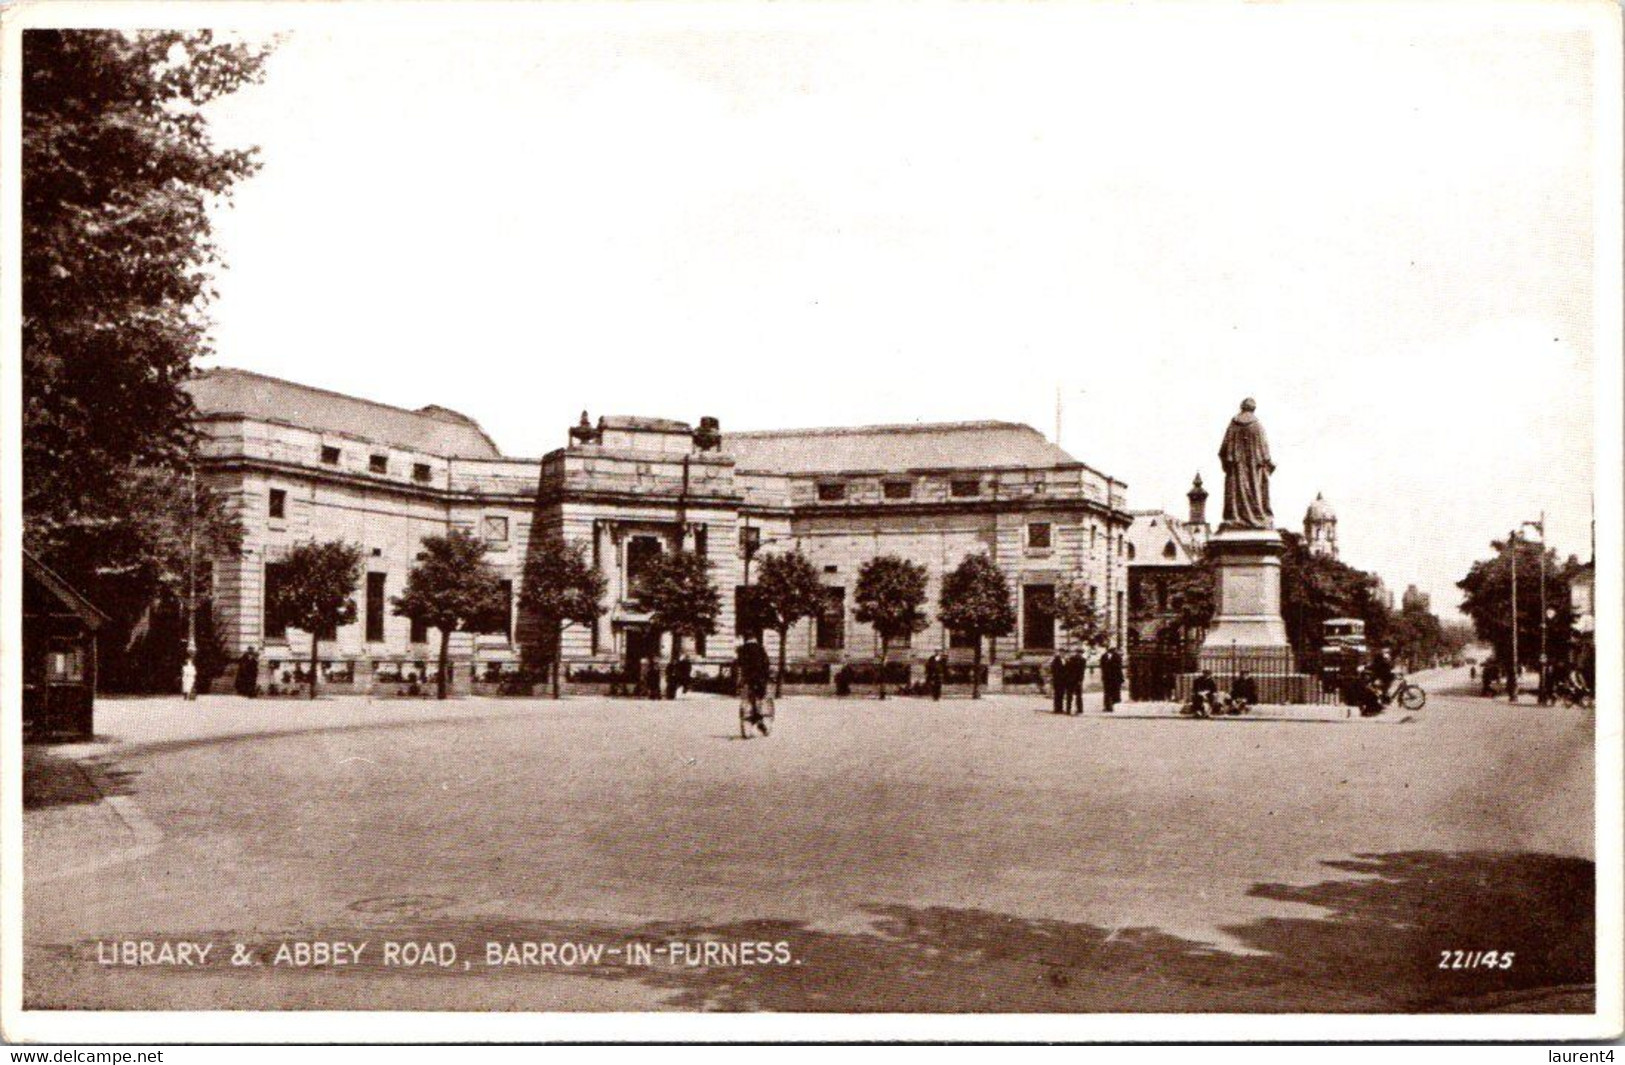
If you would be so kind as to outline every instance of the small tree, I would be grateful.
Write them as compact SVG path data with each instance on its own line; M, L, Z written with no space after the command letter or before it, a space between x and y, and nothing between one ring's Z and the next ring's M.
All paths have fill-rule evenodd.
M788 631L798 620L817 616L822 608L825 594L819 573L810 561L798 550L785 554L764 556L759 563L758 580L751 595L752 611L758 619L776 631L779 637L778 664L775 694L782 697Z
M498 573L484 560L486 544L465 530L455 530L446 536L431 536L423 538L423 558L409 575L402 594L392 599L393 613L439 629L440 638L437 698L445 699L448 693L450 636L455 631L466 631L479 621L503 610L504 605Z
M605 609L603 602L606 592L606 579L588 560L585 543L569 543L561 538L540 540L527 563L522 584L522 601L549 630L553 638L553 653L550 667L553 699L559 698L563 631L570 624L593 625Z
M929 620L920 608L926 599L928 576L926 568L894 555L882 555L863 564L859 571L855 595L856 608L854 616L858 621L871 625L880 637L879 699L886 698L886 671L889 654L889 642L923 630Z
M361 578L362 552L360 547L340 541L318 542L313 541L295 545L282 560L283 576L269 608L291 626L310 633L311 641L309 684L309 698L317 698L318 647L321 636L355 620L357 613L353 595Z
M980 673L984 638L1008 635L1014 631L1016 619L1009 586L1004 574L986 553L968 554L955 569L944 577L939 598L939 620L948 630L974 638L972 698L979 698Z
M683 637L697 637L714 633L721 606L721 595L709 577L710 563L704 556L691 552L679 550L660 555L649 562L637 592L638 604L649 614L652 626L673 634L672 659L681 654Z
M1095 604L1089 585L1079 580L1069 580L1056 588L1055 611L1057 622L1075 640L1090 647L1110 642L1110 626L1105 610Z

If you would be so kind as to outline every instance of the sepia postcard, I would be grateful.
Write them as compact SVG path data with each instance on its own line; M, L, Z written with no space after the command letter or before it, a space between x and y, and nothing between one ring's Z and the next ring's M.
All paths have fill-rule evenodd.
M0 664L0 1028L8 1042L1611 1040L1621 1035L1621 11L1614 3L579 3L23 3L0 9L3 355Z

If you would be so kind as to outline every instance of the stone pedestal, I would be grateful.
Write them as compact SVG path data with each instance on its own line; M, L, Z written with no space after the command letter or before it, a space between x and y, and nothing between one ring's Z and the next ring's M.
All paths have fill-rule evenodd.
M1272 529L1242 529L1222 527L1207 543L1206 550L1217 566L1216 615L1204 641L1200 657L1205 666L1210 660L1254 653L1278 666L1273 672L1292 672L1290 646L1281 613L1281 559L1285 546L1279 531Z

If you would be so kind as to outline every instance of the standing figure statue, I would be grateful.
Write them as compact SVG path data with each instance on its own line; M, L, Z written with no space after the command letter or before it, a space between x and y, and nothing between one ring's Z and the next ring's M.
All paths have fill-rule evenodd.
M1232 419L1226 431L1219 455L1225 472L1223 526L1259 529L1274 528L1269 493L1269 477L1274 468L1263 426L1254 413L1257 404L1251 397L1242 401L1240 412Z

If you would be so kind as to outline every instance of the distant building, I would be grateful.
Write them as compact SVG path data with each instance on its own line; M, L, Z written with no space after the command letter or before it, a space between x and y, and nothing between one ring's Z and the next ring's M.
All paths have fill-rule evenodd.
M1173 592L1201 556L1210 532L1205 513L1207 494L1198 473L1188 494L1189 514L1184 520L1162 510L1132 511L1133 521L1128 531L1129 644L1131 656L1136 645L1155 645L1181 641L1185 635L1172 629L1179 615Z
M1327 556L1334 559L1339 557L1337 534L1337 518L1334 510L1324 499L1322 494L1317 493L1316 499L1308 506L1303 523L1305 543L1310 554Z
M856 573L869 558L894 552L929 570L929 628L890 650L893 660L916 661L945 646L954 660L969 659L972 645L935 623L941 577L971 552L987 551L1007 576L1016 600L1018 629L990 646L990 659L1002 664L1045 661L1061 638L1053 615L1056 585L1078 579L1094 591L1119 635L1125 630L1129 515L1122 483L1078 461L1025 424L988 421L724 434L712 418L690 423L658 418L609 416L569 426L566 445L539 459L504 456L472 418L436 405L411 411L239 370L218 369L188 382L204 437L205 477L234 507L246 530L241 554L212 560L213 621L228 657L257 646L269 684L293 678L310 639L266 609L285 552L296 541L339 539L362 545L366 561L356 620L320 642L319 658L326 683L357 691L430 675L439 634L393 614L388 600L401 591L427 536L465 529L484 539L508 597L508 608L476 634L453 634L454 681L496 680L554 652L517 600L527 552L543 536L583 544L608 581L607 611L596 626L567 628L561 654L567 669L600 676L651 653L670 654L634 596L641 568L654 556L680 547L709 557L724 611L714 636L686 649L700 666L733 660L736 594L757 554L802 549L823 575L828 603L822 616L791 628L786 649L791 663L818 665L875 659L877 635L854 618Z
M1416 584L1409 584L1401 598L1401 606L1404 611L1426 613L1431 612L1431 598L1429 594L1419 590Z

